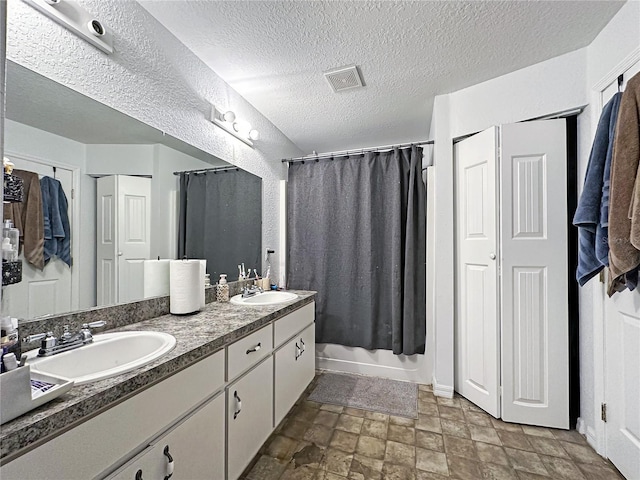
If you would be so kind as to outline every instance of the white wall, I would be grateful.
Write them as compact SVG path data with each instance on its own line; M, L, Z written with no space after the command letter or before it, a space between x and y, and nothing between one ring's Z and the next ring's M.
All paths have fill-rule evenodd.
M450 94L450 130L453 138L481 131L494 125L516 122L557 112L588 103L584 78L586 67L586 49L581 49L476 85Z
M453 158L451 143L454 138L480 131L493 125L515 122L537 117L588 104L587 108L578 118L578 131L579 185L581 186L599 113L593 87L617 65L640 46L640 2L627 2L597 37L590 46L453 93L436 97L432 119L431 137L436 139L434 154L437 195L436 202L436 269L435 336L436 344L434 378L445 389L453 384L453 222ZM602 372L594 372L594 345L603 340L594 336L594 326L602 322L602 311L592 305L602 294L601 287L595 282L591 282L580 291L580 349L581 425L595 435L604 431L593 428L599 420L599 405L594 396L594 389L597 383L602 381Z
M104 23L114 33L114 54L106 55L41 14L20 0L8 0L8 23L7 58L139 120L263 178L263 245L279 245L279 182L287 174L280 158L297 156L303 153L267 119L212 71L136 2L116 0L80 0L80 4ZM261 138L252 149L215 126L208 120L211 102L224 110L232 108L240 118L247 119L260 133ZM277 251L272 261L272 269L277 270L281 253Z
M133 144L87 144L86 173L89 175L100 176L120 174L122 175L143 176L151 176L154 172L155 145Z

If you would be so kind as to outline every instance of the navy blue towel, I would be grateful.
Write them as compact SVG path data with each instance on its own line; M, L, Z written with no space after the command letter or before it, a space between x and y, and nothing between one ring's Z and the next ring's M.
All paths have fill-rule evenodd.
M57 180L50 177L44 176L40 181L43 209L44 231L44 260L46 265L53 256L58 257L71 267L72 263L70 248L70 226L68 214L68 204L66 196L61 183Z
M608 224L609 184L613 143L615 128L620 101L622 94L618 93L604 106L597 128L587 168L583 190L572 223L579 228L578 236L579 240L578 263L576 275L578 282L582 286L601 271L608 262L608 241L606 228Z

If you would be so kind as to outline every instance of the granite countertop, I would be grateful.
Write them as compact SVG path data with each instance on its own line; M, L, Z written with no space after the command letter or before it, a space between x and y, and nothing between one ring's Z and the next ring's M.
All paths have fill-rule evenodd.
M202 359L267 324L313 301L316 292L290 290L299 297L289 302L264 306L240 306L229 303L210 302L199 312L191 315L179 316L169 314L114 329L109 331L156 331L169 333L176 338L176 347L164 356L144 366L123 374L84 385L74 386L70 391L46 404L2 425L0 429L0 462L4 464L26 451L58 435L110 407Z

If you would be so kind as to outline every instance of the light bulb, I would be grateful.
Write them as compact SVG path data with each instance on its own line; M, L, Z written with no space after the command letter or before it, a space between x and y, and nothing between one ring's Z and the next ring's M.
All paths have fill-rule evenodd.
M237 121L233 123L233 127L235 131L244 136L248 136L249 132L251 129L251 127L249 123L245 121Z
M259 132L255 129L251 129L249 132L249 138L254 141L259 139Z
M232 111L228 111L223 114L223 118L226 122L230 122L231 123L235 121L236 117L235 113Z

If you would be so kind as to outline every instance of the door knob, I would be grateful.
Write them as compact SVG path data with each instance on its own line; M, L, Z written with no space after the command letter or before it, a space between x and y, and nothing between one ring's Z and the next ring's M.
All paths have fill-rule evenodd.
M492 253L489 254L489 258L493 260L497 259L496 258L496 254L492 252Z
M123 254L123 252L119 251L118 254L118 256L122 256Z

